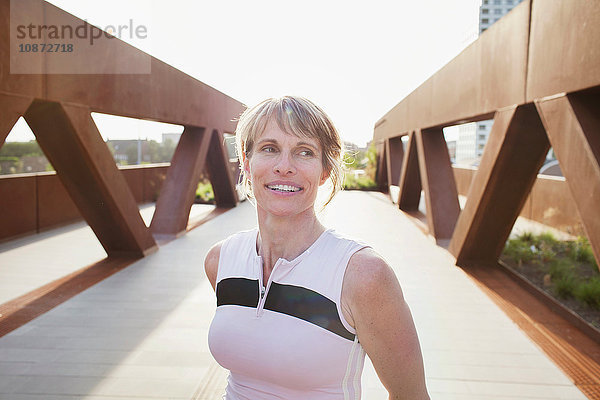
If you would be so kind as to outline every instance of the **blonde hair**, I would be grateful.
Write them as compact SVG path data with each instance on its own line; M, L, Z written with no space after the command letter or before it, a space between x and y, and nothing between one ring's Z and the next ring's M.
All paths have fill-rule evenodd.
M315 139L319 142L322 152L322 164L324 172L328 174L332 185L332 189L328 198L323 207L327 205L341 188L343 176L342 161L342 144L338 133L332 122L322 109L309 100L301 97L293 96L284 96L277 98L269 98L250 108L246 109L239 119L236 130L236 147L241 169L240 180L248 197L253 198L252 185L243 167L243 153L247 158L251 157L255 141L264 131L269 122L275 121L282 131L295 136Z

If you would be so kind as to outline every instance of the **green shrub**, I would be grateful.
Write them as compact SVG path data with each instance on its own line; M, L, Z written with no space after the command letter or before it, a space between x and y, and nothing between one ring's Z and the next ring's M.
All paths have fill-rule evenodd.
M348 150L344 152L343 157L343 162L346 168L351 169L362 169L366 166L360 163L361 159L365 155L360 153L362 152L352 151L348 151Z
M538 250L538 257L541 262L546 263L552 262L556 257L558 249L558 242L551 233L544 233L534 238L535 245Z
M576 287L575 280L572 276L562 278L554 282L554 293L559 297L565 299L573 296L573 294L575 291L575 285Z
M0 156L0 174L10 174L17 173L20 169L20 165L21 163L19 157L7 156Z
M347 190L351 189L372 190L376 189L377 187L376 183L369 176L363 175L356 177L351 173L347 173L344 178L343 189Z
M523 232L522 234L518 235L516 239L520 241L522 241L529 244L534 244L534 237L533 233L529 232Z
M569 253L569 257L576 261L589 264L592 266L597 266L592 249L587 238L585 237L579 237L576 241L572 242Z
M557 296L563 298L567 298L573 296L578 286L578 281L575 272L575 266L567 260L561 259L562 260L557 260L551 263L549 271L552 281L554 285L553 289Z
M575 268L573 264L567 260L563 259L554 261L550 265L549 272L553 280L558 279L564 278L569 276L573 277L575 273Z
M550 262L554 260L556 256L556 253L551 249L553 248L544 247L540 249L539 253L539 257L542 262L546 263Z
M544 232L537 236L537 242L541 245L545 245L550 247L554 247L558 245L559 242L554 235L550 232Z
M208 181L201 181L197 187L196 196L198 198L205 202L213 202L214 200L214 194L212 186L210 182Z
M537 235L527 231L514 238L507 241L503 255L520 266L524 263L537 264L534 268L540 275L549 274L555 296L561 298L572 298L581 304L600 311L600 273L591 247L587 238L581 237L573 241L558 240L552 233L547 232Z
M510 239L507 243L505 247L504 254L515 262L516 262L520 265L523 263L527 263L533 260L535 256L530 244L518 238L516 239Z
M566 276L561 278L554 281L554 291L558 297L563 298L568 298L573 296L576 288L576 279L572 276Z
M504 255L519 263L550 263L558 257L566 256L576 263L587 264L597 270L597 266L592 249L586 237L580 237L575 241L564 241L558 240L551 232L546 232L536 235L530 232L523 232L515 238L508 241L505 247Z
M581 282L575 291L575 297L580 301L595 309L600 309L600 278L593 278L585 282Z

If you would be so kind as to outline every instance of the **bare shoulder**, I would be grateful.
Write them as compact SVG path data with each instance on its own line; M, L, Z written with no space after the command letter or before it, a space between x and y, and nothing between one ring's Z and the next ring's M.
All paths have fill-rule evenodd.
M346 298L347 312L351 318L346 320L355 328L357 336L363 348L370 358L381 381L388 391L390 399L429 399L425 383L423 361L416 331L410 310L405 300L399 283L393 270L381 256L371 249L366 248L359 251L353 255L348 264L342 290L342 307Z
M344 277L342 289L341 302L343 315L351 326L356 329L363 322L370 317L382 312L381 303L386 302L400 303L404 301L402 290L394 272L385 260L371 248L365 248L358 251L350 258Z
M207 253L204 262L205 272L214 290L215 288L217 275L220 255L221 248L224 241L220 241L212 246Z
M370 248L365 248L358 251L350 258L344 279L344 288L351 302L353 298L367 296L380 291L388 289L401 294L398 281L394 272L385 260L376 252Z

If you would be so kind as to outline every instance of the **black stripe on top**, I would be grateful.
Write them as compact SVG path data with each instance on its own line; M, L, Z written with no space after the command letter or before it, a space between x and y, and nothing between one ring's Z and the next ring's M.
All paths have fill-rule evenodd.
M226 305L235 305L258 308L259 293L258 291L259 281L245 278L227 278L218 282L216 288L217 306Z
M345 328L340 319L335 302L316 292L306 288L297 286L280 284L272 282L267 297L264 308L273 311L289 315L317 325L351 341L355 340L355 335L350 332Z

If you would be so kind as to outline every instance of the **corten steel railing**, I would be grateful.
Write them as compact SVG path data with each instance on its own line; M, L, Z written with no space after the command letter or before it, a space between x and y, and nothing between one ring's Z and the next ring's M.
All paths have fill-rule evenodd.
M580 217L567 183L563 177L544 175L538 175L525 202L520 212L519 216L545 225L572 235L584 235L583 228ZM470 185L478 168L454 165L453 169L457 190L459 196L467 196Z
M82 216L55 172L45 172L8 175L0 175L0 207L0 242L11 240L80 221ZM137 204L142 204L155 202L168 172L169 163L120 166L119 168Z
M600 50L600 2L584 0L529 0L520 4L486 31L472 44L393 108L375 124L374 137L379 152L378 181L382 189L390 185L399 185L398 207L409 214L417 211L422 188L424 192L428 230L439 244L447 245L460 266L496 262L551 145L560 164L597 260L600 265ZM446 126L493 118L494 123L478 169L471 184L464 209L460 209L454 177L442 129ZM402 136L409 136L405 151L402 142Z
M85 66L89 58L128 67L149 63L149 73L87 74L69 74L43 73L55 67L57 57L51 58L43 53L32 56L31 63L39 63L40 73L10 74L12 48L9 28L11 15L36 17L48 25L84 26L93 31L87 23L42 0L0 1L0 141L0 147L19 117L23 116L35 135L40 146L54 168L71 198L96 235L109 256L128 254L142 256L156 249L155 235L178 235L185 231L196 188L202 172L206 170L214 189L217 207L233 207L238 201L223 142L223 133L235 131L234 119L246 108L240 102L115 38L100 37L88 54L65 60ZM123 176L119 171L91 116L91 111L184 125L184 131L178 144L157 202L150 228L145 226L133 196Z

